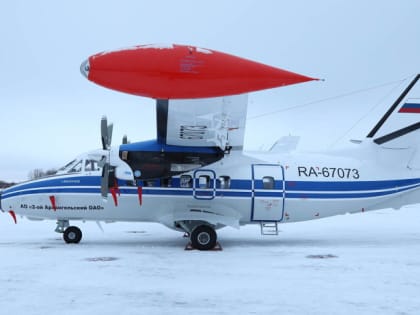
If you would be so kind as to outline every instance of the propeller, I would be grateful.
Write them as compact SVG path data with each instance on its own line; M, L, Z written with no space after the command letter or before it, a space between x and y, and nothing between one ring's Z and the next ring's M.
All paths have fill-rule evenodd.
M107 119L104 115L101 120L101 133L102 149L103 149L101 158L97 164L102 167L101 186L101 194L104 200L107 200L109 191L111 192L115 205L118 206L118 200L117 195L120 196L120 191L118 185L118 178L124 180L134 180L134 176L129 165L124 162L117 156L111 155L111 147L113 124L108 124ZM123 138L123 143L129 143L125 136L125 141Z
M102 156L102 158L99 162L99 166L102 167L101 188L101 194L104 199L106 199L108 195L109 186L110 166L110 149L111 145L112 137L113 124L108 124L106 116L103 116L101 120L101 135L102 147L106 154Z

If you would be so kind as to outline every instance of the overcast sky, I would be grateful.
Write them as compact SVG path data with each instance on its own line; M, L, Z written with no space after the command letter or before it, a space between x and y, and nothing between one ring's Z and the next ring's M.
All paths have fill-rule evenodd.
M80 63L90 55L102 51L139 44L162 43L188 44L218 50L325 80L250 94L246 147L253 149L288 134L302 135L301 149L328 148L337 143L354 137L363 138L390 105L383 101L384 96L408 83L400 81L420 71L420 4L419 0L287 1L123 1L20 1L1 1L0 8L0 70L0 126L1 134L0 157L0 180L25 180L31 169L58 167L79 153L100 147L99 125L101 116L105 114L114 122L114 144L118 144L125 133L131 141L155 138L154 102L150 99L127 95L102 88L86 80L79 72ZM396 83L344 97L334 97L351 92L390 83ZM290 110L288 108L329 98L333 99ZM254 118L275 110L275 114Z

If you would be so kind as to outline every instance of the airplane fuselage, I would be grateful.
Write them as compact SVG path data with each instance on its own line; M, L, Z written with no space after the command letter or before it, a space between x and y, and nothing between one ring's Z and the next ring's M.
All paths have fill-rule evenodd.
M279 154L267 152L263 153L244 153L240 151L232 151L223 158L216 162L170 178L139 181L135 184L118 179L118 187L113 195L109 194L105 202L100 193L101 171L84 171L58 175L20 184L3 191L1 198L1 206L4 211L12 210L17 214L33 219L113 221L139 221L160 222L171 228L180 229L179 222L200 220L212 223L215 227L236 226L252 223L271 222L287 223L321 218L339 214L360 212L390 207L398 208L405 204L420 202L420 172L404 168L388 167L385 160L379 164L377 159L364 159L356 155L324 154Z

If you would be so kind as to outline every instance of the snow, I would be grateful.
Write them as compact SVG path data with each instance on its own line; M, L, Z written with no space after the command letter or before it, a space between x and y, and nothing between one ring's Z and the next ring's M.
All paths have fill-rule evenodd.
M134 47L134 49L173 49L174 47L174 45L172 44L160 43L158 44L153 44L139 45Z
M0 214L0 309L3 314L162 314L417 314L420 307L420 206L411 206L398 211L390 210L339 216L320 220L281 225L280 236L259 236L259 225L246 226L238 230L227 228L218 232L223 251L204 252L182 250L188 241L181 234L157 224L143 223L126 223L104 224L104 233L93 222L77 223L84 233L84 238L79 245L64 244L60 235L53 232L55 225L53 221L34 222L19 218L15 226L8 214Z
M104 51L97 54L97 56L102 56L110 53L114 53L122 51L130 50L147 49L160 49L158 50L165 49L173 49L175 45L171 44L147 44L145 45L138 45L134 46L124 47L117 49Z
M197 46L196 51L204 54L212 54L213 52L211 50L203 48L198 47Z

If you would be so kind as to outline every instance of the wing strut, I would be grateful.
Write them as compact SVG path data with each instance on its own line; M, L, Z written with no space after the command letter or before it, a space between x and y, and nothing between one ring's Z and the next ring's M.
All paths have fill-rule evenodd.
M168 108L169 100L165 99L157 99L156 102L156 114L157 136L157 142L160 144L166 144L167 131L168 115Z

